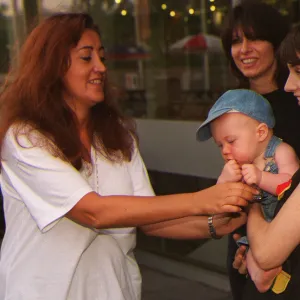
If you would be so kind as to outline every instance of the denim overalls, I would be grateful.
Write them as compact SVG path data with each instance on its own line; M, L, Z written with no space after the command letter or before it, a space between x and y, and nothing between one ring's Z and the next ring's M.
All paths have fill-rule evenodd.
M276 163L274 158L275 156L275 152L277 147L282 141L281 139L275 136L272 136L265 151L264 158L266 161L266 163L263 171L272 173L274 174L278 174L278 167ZM262 206L265 219L265 220L269 222L273 219L275 210L278 200L277 195L274 195L269 193L265 191L262 191L262 199L260 202ZM248 245L248 241L246 236L242 236L237 242L238 246L243 245Z
M275 152L277 147L282 141L281 139L273 135L269 143L265 152L264 158L266 159L266 163L265 167L263 171L268 172L275 174L278 174L278 166L277 166L274 158L275 156ZM273 195L265 191L262 191L262 199L261 203L266 221L270 222L273 218L278 199L277 200L277 195Z

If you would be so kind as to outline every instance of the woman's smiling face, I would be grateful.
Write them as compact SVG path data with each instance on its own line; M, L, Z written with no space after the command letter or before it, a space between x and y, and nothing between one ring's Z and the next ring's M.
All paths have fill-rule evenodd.
M273 46L270 42L263 40L255 39L251 39L247 38L241 28L237 27L233 33L232 39L231 54L235 64L244 76L250 79L255 79L262 78L266 76L271 76L275 73L276 67L276 61Z
M65 101L71 106L84 106L89 108L104 100L104 85L106 73L106 68L104 64L104 50L99 36L97 32L87 29L82 35L77 45L70 51L70 66L64 77L65 92L64 97Z

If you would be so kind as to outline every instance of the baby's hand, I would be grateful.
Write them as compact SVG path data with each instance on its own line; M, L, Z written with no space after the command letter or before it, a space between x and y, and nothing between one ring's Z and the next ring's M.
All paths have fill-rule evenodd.
M246 164L242 165L242 171L241 171L244 181L249 185L255 184L255 185L259 186L262 176L262 171L258 169L255 165L251 164Z
M221 174L218 179L218 183L233 182L237 182L241 180L242 179L242 175L240 167L236 161L234 160L229 160L224 166Z

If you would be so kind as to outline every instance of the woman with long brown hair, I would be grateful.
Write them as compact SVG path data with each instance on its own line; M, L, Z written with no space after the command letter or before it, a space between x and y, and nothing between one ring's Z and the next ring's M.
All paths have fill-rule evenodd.
M3 193L6 230L1 249L0 268L0 299L15 300L25 299L86 300L129 300L140 299L141 277L133 253L135 245L135 227L140 227L148 234L178 238L201 238L226 234L246 221L243 213L234 220L224 212L240 212L257 191L241 183L235 183L220 185L195 193L155 197L138 149L134 123L119 112L110 93L104 61L104 50L98 29L87 14L60 14L46 19L31 32L23 47L19 67L11 75L0 97L0 107L1 185ZM208 221L209 214L221 214L214 217L214 223Z

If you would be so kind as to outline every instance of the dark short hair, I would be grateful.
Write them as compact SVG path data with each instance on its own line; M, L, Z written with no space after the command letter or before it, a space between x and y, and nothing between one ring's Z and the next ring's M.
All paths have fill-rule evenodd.
M275 55L282 41L289 31L289 23L286 17L285 17L273 7L265 3L249 1L245 1L234 7L227 17L221 35L223 48L228 59L234 76L239 80L240 87L249 87L249 80L240 71L235 64L231 54L232 40L232 36L234 31L237 27L241 27L246 37L251 40L259 39L270 42L273 46ZM287 71L285 67L281 66L277 58L278 66L275 77L276 82L279 87L283 87L287 76Z
M279 53L279 57L281 61L283 64L300 65L300 59L296 53L300 53L300 24L299 24L295 26L294 26L290 32L283 41L280 47Z

